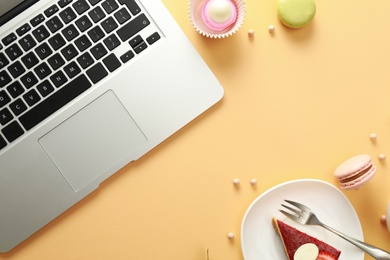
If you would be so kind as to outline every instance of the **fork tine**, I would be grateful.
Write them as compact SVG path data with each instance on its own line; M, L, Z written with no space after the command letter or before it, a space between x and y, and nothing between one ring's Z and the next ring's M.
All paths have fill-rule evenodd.
M302 210L302 211L311 212L311 209L304 205L300 203L293 201L289 200L285 200L285 202L289 203L294 206Z
M278 210L282 213L289 218L299 223L302 223L303 220L301 220L303 219L299 217L287 212L284 210Z
M301 209L293 208L289 206L282 204L281 205L281 206L291 211L292 212L296 213L298 216L302 214L303 212Z

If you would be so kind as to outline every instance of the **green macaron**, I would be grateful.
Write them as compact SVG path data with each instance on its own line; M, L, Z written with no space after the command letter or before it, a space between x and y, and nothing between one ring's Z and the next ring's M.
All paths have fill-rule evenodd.
M316 5L314 0L278 0L278 6L277 10L278 16L281 22L286 26L292 28L301 28L305 26L314 18L316 11Z

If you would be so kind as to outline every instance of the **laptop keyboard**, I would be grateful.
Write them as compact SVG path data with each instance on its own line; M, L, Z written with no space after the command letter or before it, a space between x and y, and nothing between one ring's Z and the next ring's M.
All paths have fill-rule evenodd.
M144 38L139 33L151 23L135 0L60 0L21 26L0 41L0 149L2 149L69 102L143 51L150 45L160 39L159 33L153 31ZM127 47L126 51L118 55L112 52L124 43Z

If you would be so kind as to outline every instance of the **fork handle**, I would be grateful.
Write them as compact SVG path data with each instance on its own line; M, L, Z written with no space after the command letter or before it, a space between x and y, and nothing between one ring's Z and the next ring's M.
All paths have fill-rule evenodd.
M349 236L342 233L324 224L321 224L321 226L330 231L336 234L347 241L351 243L373 257L374 258L378 260L390 260L390 253L384 250L378 248Z

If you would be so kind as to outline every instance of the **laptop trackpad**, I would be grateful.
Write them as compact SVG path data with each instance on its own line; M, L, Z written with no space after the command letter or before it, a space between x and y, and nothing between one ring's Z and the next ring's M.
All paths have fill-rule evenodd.
M129 156L134 149L146 142L146 138L134 121L112 91L108 91L48 133L39 140L40 144L63 175L72 188L77 192L107 171L122 159Z

